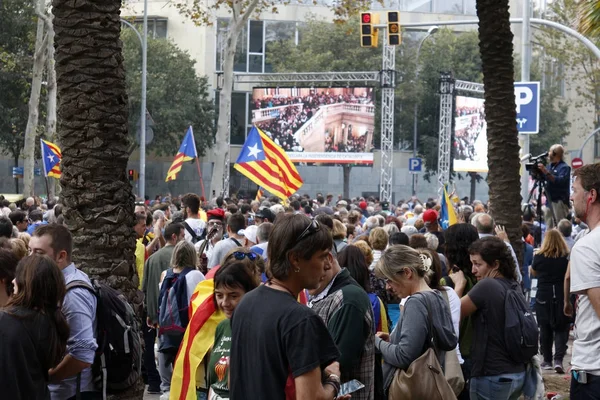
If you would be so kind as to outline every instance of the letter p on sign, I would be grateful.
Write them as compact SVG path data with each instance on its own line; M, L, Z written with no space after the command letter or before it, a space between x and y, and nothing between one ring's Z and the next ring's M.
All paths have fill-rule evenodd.
M516 86L515 89L517 114L521 114L521 106L529 104L533 99L533 93L531 89L527 87L523 86Z

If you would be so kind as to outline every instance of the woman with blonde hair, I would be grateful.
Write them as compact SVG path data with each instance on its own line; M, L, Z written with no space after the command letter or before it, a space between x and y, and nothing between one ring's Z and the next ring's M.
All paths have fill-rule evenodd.
M337 219L333 219L333 227L332 234L335 246L338 253L342 251L347 245L346 238L347 240L347 229L345 225Z
M560 374L564 373L563 364L563 358L566 352L569 333L570 318L564 315L563 309L564 301L564 288L563 283L569 261L569 249L561 233L556 228L546 232L542 245L535 253L530 270L530 276L538 278L538 286L536 295L535 310L540 333L540 349L544 359L541 365L542 369L550 370L554 367L555 371ZM552 352L552 347L553 341L555 348L554 358Z
M389 394L390 385L397 369L405 370L430 347L430 339L434 340L439 351L437 355L441 366L444 367L445 352L456 348L457 342L449 307L439 291L431 289L426 281L426 277L433 264L432 259L407 246L401 245L394 245L385 250L375 269L376 276L385 279L388 290L393 291L399 298L407 298L401 318L398 324L390 335L379 331L375 340L375 348L381 352L384 362L383 368L384 388L385 392Z

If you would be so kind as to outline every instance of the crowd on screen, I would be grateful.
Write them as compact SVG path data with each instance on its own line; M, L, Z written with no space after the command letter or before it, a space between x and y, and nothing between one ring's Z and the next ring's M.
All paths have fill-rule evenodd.
M472 117L470 123L466 128L456 130L455 135L455 139L453 145L455 149L456 159L461 160L473 160L476 154L475 145L479 135L484 129L486 123L485 120L485 113L483 107L457 107L457 118L468 116Z
M368 97L362 97L356 96L350 93L342 94L332 94L325 92L323 93L312 93L304 97L298 96L291 96L285 97L281 96L267 97L254 100L254 109L260 109L271 108L297 104L302 104L302 108L298 107L288 107L282 110L276 110L273 114L274 118L267 121L257 123L256 125L267 134L279 145L287 151L293 151L300 152L305 151L294 137L294 135L304 124L312 118L321 106L340 103L361 104L373 105L372 99ZM357 147L360 143L352 143L352 147ZM327 151L335 151L332 146Z

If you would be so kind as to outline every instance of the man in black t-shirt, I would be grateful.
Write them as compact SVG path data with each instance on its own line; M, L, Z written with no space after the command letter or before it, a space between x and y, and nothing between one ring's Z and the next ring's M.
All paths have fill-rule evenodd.
M336 398L340 388L339 365L336 361L340 355L324 323L316 313L296 300L303 289L316 289L321 285L326 271L330 266L328 259L333 240L329 230L302 214L279 216L269 238L268 256L269 262L267 274L271 279L265 284L245 295L232 316L232 337L230 363L230 400L251 400L255 399L284 400L288 398ZM350 397L340 396L339 400Z

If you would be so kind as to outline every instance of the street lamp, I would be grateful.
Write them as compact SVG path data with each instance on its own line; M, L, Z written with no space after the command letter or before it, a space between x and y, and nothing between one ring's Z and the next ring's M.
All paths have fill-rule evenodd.
M146 153L146 108L147 76L147 0L144 0L143 25L143 35L136 29L134 25L121 18L121 22L133 29L141 43L142 53L142 63L141 100L140 123L140 156L139 179L139 196L143 201L145 197L145 175Z
M420 42L417 50L416 61L415 86L418 82L419 76L419 61L421 48L426 39L433 35L439 30L439 26L433 26L428 29L427 34ZM417 158L418 125L418 121L417 117L418 111L418 100L419 99L415 98L414 109L414 120L413 143L413 158ZM412 195L415 196L416 194L416 180L417 176L414 172L412 175Z

